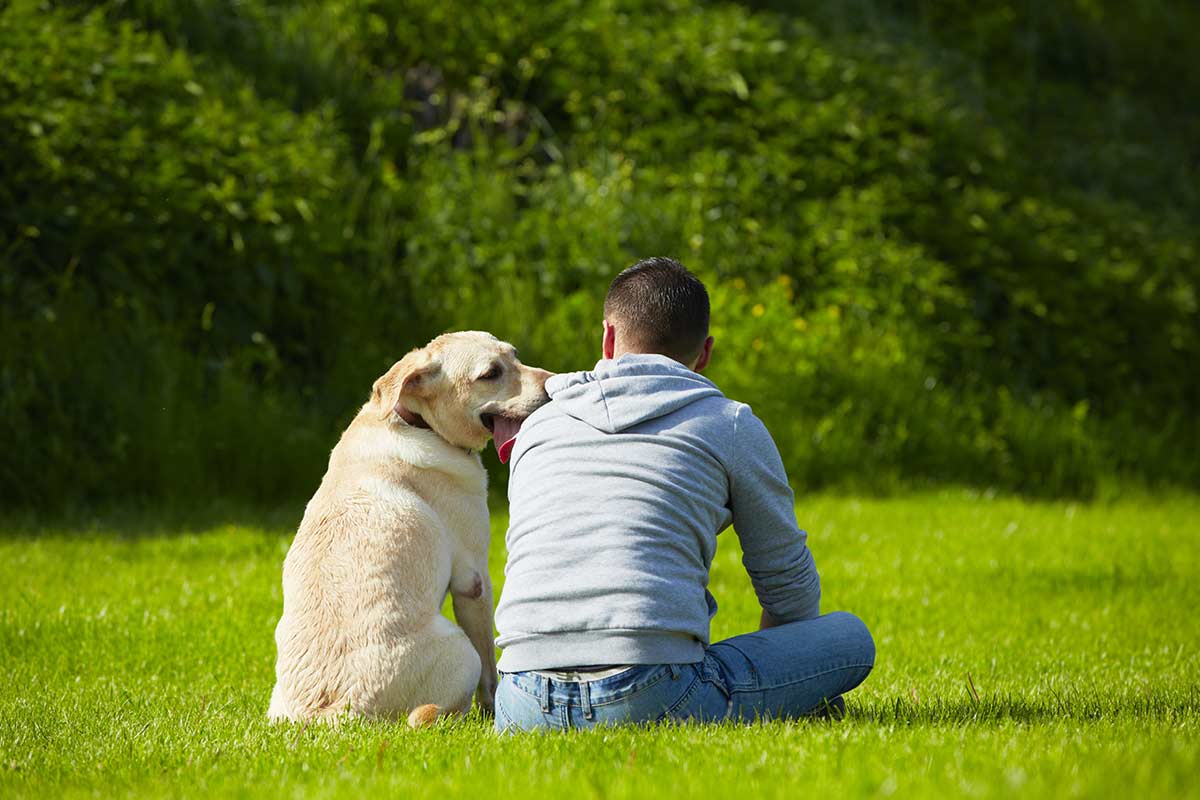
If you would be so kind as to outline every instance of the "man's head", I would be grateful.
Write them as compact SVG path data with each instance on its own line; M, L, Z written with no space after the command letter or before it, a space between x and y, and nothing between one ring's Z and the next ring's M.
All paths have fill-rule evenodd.
M713 340L708 334L710 308L708 294L702 282L677 261L662 256L643 260L623 271L613 280L604 303L603 354L605 358L615 358L626 353L655 353L668 356L697 371L704 369L708 362Z

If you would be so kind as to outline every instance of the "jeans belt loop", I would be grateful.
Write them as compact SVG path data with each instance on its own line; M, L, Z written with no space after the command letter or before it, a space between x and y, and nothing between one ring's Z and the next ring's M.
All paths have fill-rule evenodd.
M590 685L589 681L582 681L577 684L580 692L582 709L585 719L590 721L593 720L593 713L590 694L591 694Z
M545 713L550 712L550 680L545 676L539 675L538 678L540 699L541 701L541 710Z
M668 665L670 672L672 680L677 680L681 674L681 670L677 664Z

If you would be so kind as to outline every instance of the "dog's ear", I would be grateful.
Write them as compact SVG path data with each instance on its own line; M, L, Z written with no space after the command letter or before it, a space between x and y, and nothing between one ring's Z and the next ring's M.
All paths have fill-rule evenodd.
M373 384L372 403L379 407L381 419L387 419L398 407L403 396L421 396L425 390L431 377L436 373L438 366L424 350L414 350L398 362Z

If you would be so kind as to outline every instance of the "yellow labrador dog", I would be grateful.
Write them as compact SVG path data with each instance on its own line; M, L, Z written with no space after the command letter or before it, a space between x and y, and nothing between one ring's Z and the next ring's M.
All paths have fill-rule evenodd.
M480 331L445 334L406 356L375 382L372 395L333 449L326 475L307 508L283 567L283 613L276 630L276 679L268 714L272 720L332 720L343 714L392 719L407 715L412 726L429 723L442 714L468 711L473 693L483 709L491 711L496 684L492 590L488 573L489 522L486 501L486 475L478 453L494 435L498 445L513 439L523 419L548 400L544 387L549 372L521 365L512 346ZM440 613L448 591L460 629Z

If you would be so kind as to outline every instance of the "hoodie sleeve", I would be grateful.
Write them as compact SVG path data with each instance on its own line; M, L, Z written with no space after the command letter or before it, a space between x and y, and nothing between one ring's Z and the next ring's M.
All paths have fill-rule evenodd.
M807 533L798 527L795 516L794 499L777 447L765 426L746 405L739 405L734 418L733 452L731 457L730 498L733 525L743 550L743 561L762 607L780 621L787 622L813 618L819 614L820 582L813 558L807 544Z

